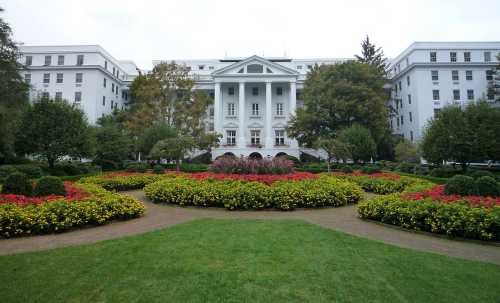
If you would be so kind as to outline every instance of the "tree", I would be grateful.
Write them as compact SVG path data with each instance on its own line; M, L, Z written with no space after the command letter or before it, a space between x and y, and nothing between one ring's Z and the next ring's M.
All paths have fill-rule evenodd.
M23 67L18 61L20 54L16 43L12 41L12 30L8 24L0 17L0 110L0 163L12 157L15 152L14 148L15 134L19 126L20 117L24 109L28 103L28 94L29 86L23 80L19 72ZM1 7L0 12L4 12Z
M51 100L47 98L43 98L37 101L24 112L21 121L21 126L17 135L16 148L19 152L27 154L38 155L47 160L50 168L53 168L56 161L65 156L80 157L90 156L92 147L91 136L86 118L83 111L69 104L65 101Z
M119 112L114 112L113 115L108 115L99 119L97 123L98 127L94 128L95 148L95 153L94 162L100 165L104 168L118 168L122 166L124 160L129 159L132 151L133 142L130 136L123 127L123 114Z
M339 132L337 139L344 143L348 148L351 155L353 161L356 163L360 160L367 162L371 160L376 154L376 145L368 129L358 124L354 124L354 125Z
M304 107L297 109L296 116L292 118L288 128L289 136L296 138L302 145L311 146L321 137L335 137L340 129L347 128L354 124L358 124L369 129L374 139L378 143L388 128L388 113L385 104L389 97L384 89L385 80L374 66L353 61L327 66L317 66L308 74L304 88Z
M395 150L395 156L397 161L400 162L406 162L413 163L418 162L417 148L416 145L407 140L402 140L396 145Z
M345 143L340 140L332 138L319 138L315 144L315 148L324 150L327 154L327 158L326 160L327 164L328 172L330 172L330 166L331 162L334 158L337 160L341 159L345 161L351 158L352 156L350 152L351 149L349 145Z
M168 138L160 141L155 144L151 151L149 156L152 158L164 158L171 159L175 160L176 164L176 170L180 172L180 162L183 158L185 154L191 152L196 146L195 140L189 136L180 135L173 138Z
M356 58L359 62L371 65L377 68L377 69L384 77L386 74L386 64L387 60L384 56L384 54L381 47L377 47L376 45L371 43L369 38L367 34L365 41L364 39L361 44L362 52L361 56L355 55Z
M146 155L150 153L154 145L158 142L165 139L174 137L178 136L176 130L167 124L165 123L157 123L146 129L143 133L139 138L138 143L138 150Z

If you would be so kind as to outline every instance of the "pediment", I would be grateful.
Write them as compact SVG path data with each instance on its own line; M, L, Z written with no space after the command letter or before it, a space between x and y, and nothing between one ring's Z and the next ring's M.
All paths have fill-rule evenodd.
M230 123L226 123L224 126L224 128L238 128L239 126L238 124L233 122L228 122Z
M248 128L263 128L263 124L262 123L254 122L252 124L251 122L248 126Z
M285 128L286 126L286 124L282 122L277 122L279 123L275 123L271 126L274 128Z
M235 63L218 70L212 73L212 76L237 75L246 76L265 75L298 75L298 73L294 70L279 64L258 56L253 56L243 60Z

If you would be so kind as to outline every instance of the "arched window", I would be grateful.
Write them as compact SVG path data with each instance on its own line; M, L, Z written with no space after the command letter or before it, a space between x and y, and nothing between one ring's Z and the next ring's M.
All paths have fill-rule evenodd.
M257 64L251 64L247 66L247 73L263 73L263 65Z

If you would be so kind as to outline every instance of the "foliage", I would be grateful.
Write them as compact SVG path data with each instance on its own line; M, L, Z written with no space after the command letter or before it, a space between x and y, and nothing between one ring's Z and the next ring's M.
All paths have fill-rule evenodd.
M54 195L65 196L66 192L64 184L62 180L57 177L51 176L47 176L40 178L36 184L35 189L35 195L38 196L43 196Z
M126 168L127 172L140 172L142 173L147 171L150 167L151 166L147 163L135 162L130 162L132 163L128 163L125 168Z
M176 130L169 125L163 122L159 122L154 124L148 128L144 130L144 131L140 136L138 140L138 150L143 153L147 155L149 154L156 143L162 140L178 136Z
M330 171L330 164L335 157L336 161L341 160L346 161L352 157L351 152L351 146L344 142L338 139L330 138L320 138L315 142L314 147L317 149L321 149L325 151L328 155L326 160L328 173Z
M220 157L213 162L209 167L209 170L216 173L246 174L290 174L293 170L293 162L283 157L276 157L272 159L253 159L247 158L225 157Z
M357 124L355 124L350 127L342 130L338 135L338 140L343 142L344 146L348 149L353 161L356 163L360 160L367 162L375 157L376 150L376 146L375 142L372 137L369 130Z
M95 185L87 184L81 184L79 185L92 195L80 201L67 201L62 199L36 205L26 205L22 206L17 204L11 203L0 205L0 236L5 238L28 235L39 234L43 234L66 231L78 226L82 226L90 224L95 225L100 225L110 221L119 219L123 220L138 217L143 215L145 209L143 204L131 197L109 192Z
M18 131L20 122L20 118L24 109L28 104L28 99L29 85L24 82L24 80L19 72L24 67L17 61L21 56L17 45L12 39L12 30L8 23L5 22L3 18L0 18L0 112L0 163L8 161L15 156L15 136ZM0 12L4 12L1 7Z
M385 103L388 98L387 93L384 89L385 79L374 66L352 61L337 64L317 66L308 73L304 88L304 107L297 109L296 115L289 123L288 132L290 136L295 138L302 144L310 146L321 137L336 137L339 130L358 124L369 129L377 144L388 127L387 123L388 115Z
M476 193L481 196L486 196L495 197L500 196L500 184L493 178L489 176L484 176L477 178L475 181L475 188L477 192Z
M158 174L162 174L166 171L165 170L162 165L157 164L153 166L153 173Z
M192 137L186 136L177 136L172 138L168 138L157 142L153 147L148 157L159 159L171 159L175 160L176 164L176 170L180 171L180 163L183 158L185 154L195 149L196 145L195 141Z
M401 162L405 162L414 163L418 162L417 148L416 145L407 140L403 140L397 144L395 148L395 155L396 161Z
M273 175L269 174L232 174L222 173L204 172L202 173L195 173L187 175L186 174L186 178L198 180L216 180L220 181L225 180L237 180L251 182L258 182L270 185L275 182L280 181L295 181L309 179L315 179L319 177L318 175L312 173L306 172L297 172L286 174L277 174Z
M118 116L119 114L115 113L112 115L104 117L98 120L98 127L94 128L94 137L96 142L95 147L95 151L94 162L106 168L116 169L121 167L124 161L130 158L132 152L133 142L128 132L124 129L122 121L115 121L120 118L114 118L113 115Z
M356 203L362 199L363 195L362 189L352 183L339 180L333 177L323 176L317 179L293 181L276 181L270 186L257 182L249 182L230 180L219 181L207 180L196 180L181 178L172 178L149 184L144 189L146 196L154 202L178 204L182 206L207 206L224 207L229 210L242 209L252 209L275 208L282 210L292 210L298 207L312 207L341 206L350 203Z
M88 124L83 111L64 101L54 100L50 100L46 98L42 98L29 107L23 115L21 127L22 131L17 134L16 148L19 152L41 156L47 160L50 168L53 168L56 161L65 156L82 157L89 155L92 147L91 138Z
M1 189L1 194L11 194L31 196L33 192L33 186L30 180L26 174L18 172L14 172L8 176L5 180L3 185Z
M387 194L392 193L401 192L405 190L412 185L426 183L426 182L419 179L410 177L402 176L392 173L379 173L365 174L357 172L352 174L340 173L334 174L338 177L355 183L362 187L366 191L375 193L376 194Z
M465 203L444 203L433 201L429 199L417 200L405 199L399 194L394 194L376 197L364 201L359 204L358 211L362 218L370 219L380 221L384 223L401 226L405 228L443 234L450 236L487 240L500 240L500 207L496 206L491 208L481 207L471 207Z
M144 174L138 173L114 173L110 174L98 176L86 177L80 179L80 183L86 183L95 184L100 186L107 190L119 191L141 189L146 185L153 182L161 180L165 178L175 177L175 175Z
M349 166L345 165L347 166L343 166L341 169L342 172L345 173L352 173L353 171L353 169Z
M361 42L362 52L361 56L355 55L357 60L362 63L371 65L377 68L381 75L386 76L387 59L385 58L381 47L377 47L375 44L371 43L369 38L367 34L366 39Z
M0 204L15 204L20 206L37 205L41 204L60 200L64 200L68 202L75 201L79 201L84 199L88 197L89 193L79 187L75 187L72 182L63 182L64 190L64 195L51 194L44 196L36 195L38 196L32 196L9 194L0 194Z
M450 195L454 194L466 196L469 195L475 195L476 191L474 180L472 177L461 175L455 175L446 182L445 189L445 194Z
M39 165L33 164L18 164L14 165L1 165L0 168L0 179L2 179L6 177L10 174L16 172L20 172L26 174L28 177L33 178L37 178L41 177L43 173L42 170Z

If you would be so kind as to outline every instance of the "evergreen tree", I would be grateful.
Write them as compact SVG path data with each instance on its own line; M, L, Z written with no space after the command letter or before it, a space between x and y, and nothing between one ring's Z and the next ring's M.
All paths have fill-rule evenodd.
M355 55L356 58L359 62L372 65L376 67L380 71L382 75L386 76L386 63L387 59L385 58L381 47L377 47L376 45L371 43L369 37L366 35L366 39L362 41L361 45L362 49L362 53L361 56Z

